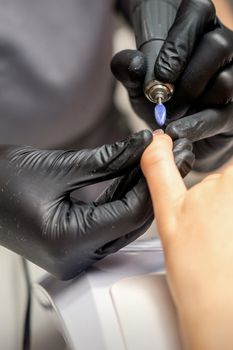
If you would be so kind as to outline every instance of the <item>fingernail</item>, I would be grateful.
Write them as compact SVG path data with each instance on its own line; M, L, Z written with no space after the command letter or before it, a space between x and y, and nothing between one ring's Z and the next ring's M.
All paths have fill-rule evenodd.
M153 131L153 135L155 136L159 135L164 134L164 131L161 129L157 129Z

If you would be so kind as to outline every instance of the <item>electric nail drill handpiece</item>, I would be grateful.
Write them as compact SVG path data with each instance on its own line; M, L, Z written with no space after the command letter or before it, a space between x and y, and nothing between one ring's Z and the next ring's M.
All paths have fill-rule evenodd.
M131 0L130 5L131 17L135 34L137 48L145 55L147 62L147 71L144 83L144 94L150 101L156 104L155 106L154 113L156 121L159 126L164 126L166 119L166 107L162 104L171 98L174 91L174 86L171 84L162 82L157 80L154 74L154 68L155 62L164 42L173 23L181 0Z

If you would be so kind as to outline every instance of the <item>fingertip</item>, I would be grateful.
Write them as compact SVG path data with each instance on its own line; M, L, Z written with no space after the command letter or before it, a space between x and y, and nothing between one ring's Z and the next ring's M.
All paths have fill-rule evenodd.
M172 122L166 127L166 133L173 139L171 140L175 140L181 137L181 135L179 135L179 127L178 129L179 123L179 119L178 121Z
M151 143L153 140L153 136L152 132L148 129L144 129L146 130L142 130L141 133L143 139L146 145L152 144Z
M130 165L138 164L140 161L142 154L149 144L152 142L153 136L150 130L143 130L138 132L137 132L130 135L125 139L123 140L110 145L110 148L113 149L113 153L118 155L117 157L123 161L122 166L126 167L126 162ZM106 148L106 144L104 147Z
M154 208L156 213L156 217L159 225L167 219L168 215L172 216L177 200L185 191L185 187L182 179L176 166L173 154L173 142L169 135L165 134L155 134L153 138L153 142L146 148L141 159L141 167L148 184Z
M175 155L175 161L176 165L179 170L180 174L182 177L183 178L192 170L195 160L195 155L191 152L187 150L185 150L180 154Z
M145 129L133 134L129 137L130 141L130 144L133 148L138 147L142 147L143 151L144 151L145 148L151 143L153 139L153 135L151 131L147 129Z
M156 153L163 149L164 150L167 152L172 152L173 142L171 138L168 134L164 133L162 134L153 134L153 140L154 146L156 150Z
M145 57L143 53L139 51L135 51L129 64L129 70L131 78L133 78L139 81L143 81L146 73L146 61Z
M111 70L115 77L124 84L128 85L127 86L136 82L143 82L146 72L146 61L145 57L143 53L137 50L131 50L127 49L119 52L112 57L111 66Z
M162 160L166 159L168 156L172 154L172 148L173 144L172 140L169 135L165 134L154 134L153 136L153 140L150 145L146 148L142 156L141 161L141 167L144 174L146 176L150 168L152 167Z
M165 155L164 151L162 154L160 153L163 149L166 152L172 151L172 147L173 143L171 138L169 135L165 134L159 134L155 133L157 134L153 134L153 140L145 150L142 156L142 157L141 161L142 165L150 165L157 157L161 158L161 156L165 156Z

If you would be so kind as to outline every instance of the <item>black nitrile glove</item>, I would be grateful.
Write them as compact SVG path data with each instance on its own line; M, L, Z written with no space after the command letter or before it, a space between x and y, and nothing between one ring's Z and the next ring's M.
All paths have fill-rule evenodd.
M94 262L123 247L144 233L151 223L153 218L153 211L145 180L142 176L138 165L142 154L147 145L151 142L152 136L148 130L133 135L126 140L92 150L70 151L51 151L39 150L24 146L0 146L0 244L32 261L61 279L68 279L74 277ZM71 192L82 187L109 179L118 177L96 201L91 203L85 203L70 197ZM191 143L186 140L177 140L174 146L174 154L183 175L187 174L193 164L193 157Z
M233 32L224 26L216 17L214 5L210 0L183 0L179 9L174 23L155 63L155 75L158 80L175 84L175 92L171 100L166 104L168 115L166 132L174 139L181 138L187 138L194 142L194 151L196 158L195 168L200 171L209 171L220 166L233 155L233 66L232 62L233 54ZM111 67L116 78L122 82L128 90L132 105L136 113L147 121L153 128L157 128L153 116L153 105L144 97L142 87L146 69L146 63L145 58L141 52L134 50L126 50L117 54L113 59Z

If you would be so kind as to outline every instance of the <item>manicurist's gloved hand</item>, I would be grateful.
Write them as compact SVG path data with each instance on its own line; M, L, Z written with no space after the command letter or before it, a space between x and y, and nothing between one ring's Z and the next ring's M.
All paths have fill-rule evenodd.
M140 157L146 146L151 142L152 136L148 130L133 135L124 141L91 150L71 151L54 151L40 150L25 146L1 146L0 151L0 244L12 250L28 259L62 279L72 278L94 262L117 250L142 234L150 224L153 217L145 182L135 170L132 179L129 173L139 162ZM82 187L113 178L122 176L124 173L126 176L117 180L95 203L85 203L71 197L71 192Z
M197 350L215 350L224 349L229 350L233 349L233 336L232 332L233 314L233 223L232 219L233 201L233 166L229 166L221 175L217 173L207 177L200 183L189 190L187 190L175 164L172 152L172 139L166 134L155 136L153 141L145 151L142 157L141 165L150 190L159 233L164 249L168 283L176 306L179 323L185 344L184 349Z
M194 142L194 151L196 158L195 168L200 171L208 171L220 166L233 155L233 65L232 61L233 55L233 32L227 28L217 19L213 3L209 0L182 0L174 23L155 63L155 77L161 81L175 84L175 92L171 100L166 104L168 112L167 127L166 131L174 140L181 137L187 138ZM153 117L153 105L144 96L142 88L146 70L146 61L144 55L136 50L126 50L117 54L112 60L112 70L117 79L122 82L128 91L132 105L137 114L143 118L151 125L153 129L157 127Z
M152 134L146 130L131 136L124 141L90 150L72 151L52 151L40 150L25 146L0 146L0 244L32 261L62 279L68 279L75 276L96 261L111 253L115 252L135 239L145 232L153 220L153 212L145 180L140 171L139 164L141 155L152 139ZM71 197L71 192L82 187L118 177L95 202L85 203ZM183 139L177 141L174 147L174 154L178 165L183 175L187 174L192 166L193 158L191 143Z

